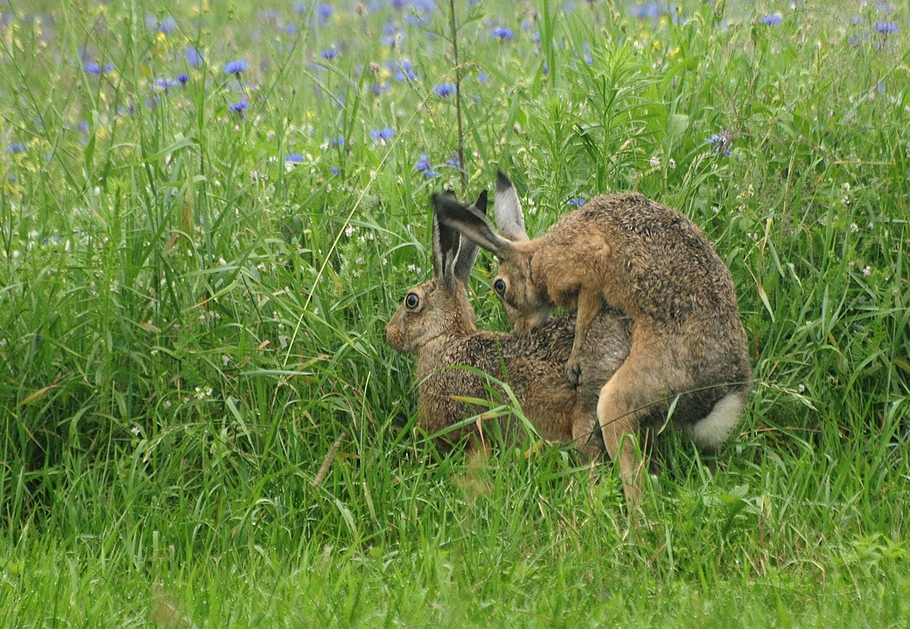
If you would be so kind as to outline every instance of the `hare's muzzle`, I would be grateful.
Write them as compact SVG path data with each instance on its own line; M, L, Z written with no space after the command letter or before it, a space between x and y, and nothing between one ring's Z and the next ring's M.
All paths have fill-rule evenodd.
M399 351L406 351L404 333L400 322L402 314L400 308L392 318L385 328L386 339L390 346Z

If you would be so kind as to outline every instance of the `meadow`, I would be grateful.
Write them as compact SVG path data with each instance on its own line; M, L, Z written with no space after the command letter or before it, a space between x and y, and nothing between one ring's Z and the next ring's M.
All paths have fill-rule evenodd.
M544 627L907 627L910 623L910 87L908 3L786 2L457 1L407 0L268 2L38 0L0 4L0 625L7 627L539 626ZM466 199L494 186L497 167L510 174L526 207L529 234L541 234L565 212L596 194L634 189L680 210L699 224L733 273L756 378L748 407L713 473L688 441L668 435L659 448L663 474L648 479L641 519L629 520L612 464L588 464L568 445L500 444L489 459L442 453L417 427L413 360L388 348L383 329L409 287L431 276L429 195L447 187ZM481 327L506 330L506 319L489 286L496 261L483 253L472 277L472 297ZM522 413L507 399L491 399L488 413Z

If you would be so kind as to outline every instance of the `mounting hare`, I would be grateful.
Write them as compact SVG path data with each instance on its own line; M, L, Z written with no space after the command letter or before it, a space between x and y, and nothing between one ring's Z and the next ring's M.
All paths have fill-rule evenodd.
M515 330L527 332L547 319L555 307L577 309L576 333L566 369L567 380L574 385L586 374L591 347L587 328L605 302L632 317L632 340L628 357L601 389L597 413L608 454L619 461L625 495L630 505L639 503L641 462L636 462L634 446L627 438L646 426L664 423L670 410L674 424L689 434L700 448L714 450L724 441L737 423L746 399L751 375L746 336L740 319L731 275L697 226L680 213L634 192L596 197L564 217L543 236L532 240L526 236L519 200L510 181L500 171L495 198L495 216L502 236L497 235L482 213L448 200L438 208L438 220L496 255L502 263L492 285L502 299Z
M593 317L587 329L588 343L594 350L587 355L579 388L572 388L563 376L576 332L574 317L566 316L555 319L526 335L496 333L477 329L475 313L468 299L467 285L478 247L455 231L440 224L433 215L433 249L434 277L409 291L386 328L387 339L395 349L416 354L419 386L418 423L431 435L480 412L478 407L456 398L488 398L487 379L473 371L458 366L472 367L508 384L514 392L526 415L545 440L567 443L571 441L590 455L596 455L603 448L587 441L593 435L598 443L596 412L598 394L603 382L609 379L627 355L631 337L629 318L607 307ZM449 441L456 441L471 433L481 437L475 423L449 435ZM471 209L481 215L486 208L485 191ZM504 434L515 434L516 425L505 422L499 426ZM434 195L434 206L447 201L446 195Z

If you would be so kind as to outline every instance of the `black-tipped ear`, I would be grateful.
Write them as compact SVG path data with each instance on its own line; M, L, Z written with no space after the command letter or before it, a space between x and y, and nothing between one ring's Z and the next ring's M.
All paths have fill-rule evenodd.
M500 233L507 239L514 242L529 240L525 230L523 216L519 199L513 185L502 171L497 171L497 187L495 195L495 220Z
M483 214L486 215L487 208L488 204L488 194L487 190L483 190L478 197L473 206L477 209Z
M515 248L512 243L498 236L493 230L492 226L478 209L472 206L467 206L437 195L433 197L435 213L441 225L456 230L462 235L501 258L509 258L514 254Z
M462 238L458 232L440 222L436 211L434 211L432 222L432 241L434 276L442 280L445 286L450 290L454 289L454 280L457 275L456 267L462 242ZM433 194L434 208L442 200L455 203L454 196L446 193Z
M497 188L496 192L498 193L502 190L508 188L514 188L511 182L502 170L497 170Z

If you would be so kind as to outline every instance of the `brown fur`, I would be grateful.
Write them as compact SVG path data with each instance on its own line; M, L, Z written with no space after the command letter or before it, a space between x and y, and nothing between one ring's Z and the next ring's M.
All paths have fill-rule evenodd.
M517 331L531 329L557 306L577 310L576 334L566 372L569 382L578 383L589 363L588 326L605 302L633 317L631 349L624 363L603 386L597 412L609 456L618 458L627 498L631 504L639 500L641 462L636 461L634 447L626 437L637 434L642 427L663 423L672 404L674 425L691 434L698 445L709 450L718 447L731 431L744 403L751 375L746 336L741 324L731 275L697 226L680 213L634 193L599 196L564 217L543 236L529 241L524 234L517 198L510 183L501 175L496 197L498 223L509 240L493 235L485 218L456 212L439 219L495 253L503 262L493 282Z
M546 441L573 443L592 455L602 449L595 419L599 390L625 358L629 348L631 320L604 305L587 330L589 346L597 349L585 357L584 373L578 388L571 387L563 375L575 336L574 316L564 316L547 322L526 335L496 333L476 329L475 314L468 300L465 282L477 250L464 250L472 244L466 241L451 246L464 246L460 253L462 277L454 279L448 269L458 266L435 248L459 235L454 231L434 238L435 277L410 291L386 328L387 339L395 349L416 354L419 386L418 424L432 435L482 411L482 407L455 398L490 399L488 379L458 365L472 367L509 385L527 417ZM499 427L503 434L513 437L522 434L515 420L502 420ZM479 430L476 423L448 434L447 441L456 441Z

